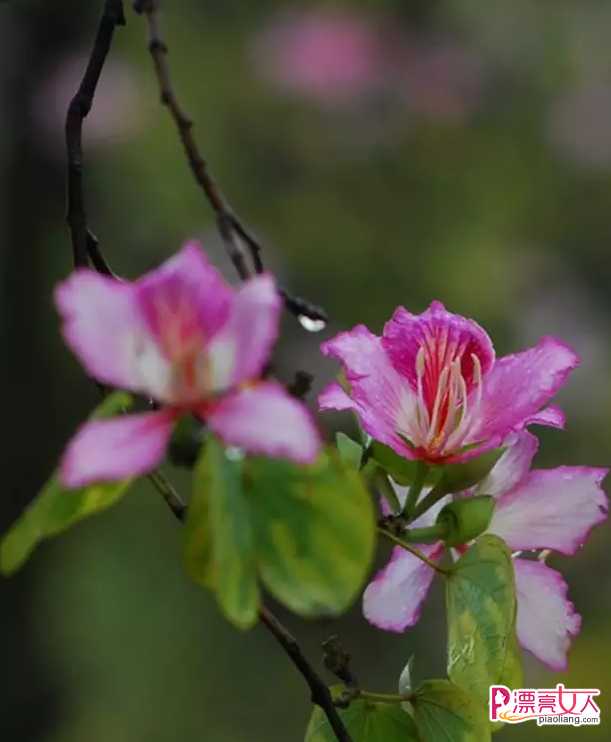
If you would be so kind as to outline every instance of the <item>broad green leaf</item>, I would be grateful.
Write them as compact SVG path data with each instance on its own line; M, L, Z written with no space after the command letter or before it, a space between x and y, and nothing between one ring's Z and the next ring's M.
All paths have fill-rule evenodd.
M523 688L523 676L522 657L521 650L518 643L516 634L514 629L511 634L505 658L505 663L500 678L499 685L504 685L509 688ZM498 730L504 726L504 722L489 722L493 732ZM488 699L486 699L486 712L488 712Z
M376 529L373 505L358 473L345 466L336 456L323 454L315 465L300 467L285 461L262 459L251 460L247 469L257 542L257 559L262 580L273 595L295 612L305 616L336 615L344 611L356 598L368 573L374 550Z
M64 531L76 523L109 507L119 500L128 490L131 480L105 484L101 484L75 489L68 489L61 485L56 472L3 538L0 544L0 569L4 575L13 574L24 564L39 542ZM108 396L94 412L90 419L101 419L113 416L129 407L131 403L131 396L121 392L116 392Z
M187 569L194 580L207 587L214 586L219 604L227 618L240 628L248 628L256 622L259 602L259 591L256 572L255 538L253 528L250 499L245 492L242 483L242 461L229 459L221 445L211 437L208 442L196 466L194 477L194 491L188 512L185 535L185 553Z
M336 443L340 459L348 466L356 470L359 470L362 461L363 449L361 445L342 432L338 432L336 435Z
M490 738L489 724L483 708L467 691L444 679L424 681L411 700L415 723L420 742L487 742Z
M372 702L367 700L354 700L347 709L338 709L339 714L353 742L419 742L414 722L407 712L402 709L400 704L392 704ZM323 710L314 706L305 737L305 742L337 742L337 738L332 729ZM336 695L341 687L336 687L331 689Z
M516 600L512 559L508 548L500 538L488 534L479 538L454 566L446 581L446 599L448 630L448 675L451 681L470 691L484 707L487 701L489 685L506 682L508 672L511 677L516 677L515 632Z

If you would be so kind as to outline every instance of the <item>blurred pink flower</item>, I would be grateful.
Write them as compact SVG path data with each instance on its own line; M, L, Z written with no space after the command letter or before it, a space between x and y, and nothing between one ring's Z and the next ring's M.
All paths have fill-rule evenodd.
M305 407L277 383L259 380L277 336L281 300L271 276L262 273L233 290L209 263L197 244L190 243L162 266L132 283L114 280L86 269L78 271L56 289L56 303L62 317L64 338L92 377L108 385L147 395L159 404L158 410L87 422L69 443L60 467L61 480L69 487L79 487L97 481L111 481L150 472L163 458L176 420L183 414L197 415L227 443L254 453L283 457L306 463L316 458L320 445L319 435Z
M314 9L301 12L282 13L258 39L255 46L255 61L263 77L279 86L313 98L320 102L333 105L347 103L366 94L383 82L387 60L382 38L375 24L364 16L349 11Z
M310 98L320 104L332 107L340 107L371 99L391 101L396 111L404 105L415 115L461 123L476 106L481 96L483 73L481 61L475 52L449 39L407 35L390 17L382 18L344 10L318 8L300 12L285 12L275 19L257 40L254 51L255 66L263 78L282 89Z

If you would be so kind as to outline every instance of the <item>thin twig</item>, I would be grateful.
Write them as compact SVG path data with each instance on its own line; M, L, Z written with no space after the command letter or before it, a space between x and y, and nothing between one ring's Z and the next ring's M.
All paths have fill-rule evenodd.
M336 737L339 742L352 742L352 739L340 717L328 687L316 673L303 654L295 638L265 606L261 606L259 614L261 620L285 651L304 678L310 689L312 701L324 711Z
M133 7L136 12L145 16L148 26L148 46L154 65L162 104L167 107L175 123L191 170L196 181L203 191L217 218L217 224L229 256L241 279L245 279L262 268L260 257L261 247L255 238L240 224L208 169L207 163L201 154L193 133L194 124L179 102L172 84L167 56L168 48L161 36L158 9L158 0L135 0ZM249 267L247 254L249 250L254 267Z
M324 666L347 686L353 688L357 688L359 684L355 675L350 666L351 660L351 655L346 651L341 643L338 635L331 635L322 645L324 653Z
M148 478L164 499L166 503L175 516L181 522L185 522L187 511L187 505L180 496L171 483L159 470L149 473Z
M449 571L441 567L418 549L384 528L378 528L378 531L389 540L407 551L434 570L439 574L447 576Z
M175 124L194 178L215 213L218 229L229 257L242 280L264 271L261 243L237 216L222 193L217 183L211 174L206 161L199 148L193 132L194 123L179 101L172 82L168 60L168 47L161 34L159 18L159 0L134 0L133 5L135 12L146 17L148 28L148 47L153 61L162 104L167 108ZM314 321L327 322L328 318L324 309L300 298L291 296L287 291L281 289L286 308L297 317L306 317Z
M83 122L90 111L102 70L112 43L115 30L117 26L125 25L125 20L122 0L106 0L91 53L84 75L78 89L69 106L66 119L65 130L67 154L67 220L71 235L73 250L74 267L83 267L88 265L88 250L91 240L97 242L88 229L83 184L83 163L82 134Z

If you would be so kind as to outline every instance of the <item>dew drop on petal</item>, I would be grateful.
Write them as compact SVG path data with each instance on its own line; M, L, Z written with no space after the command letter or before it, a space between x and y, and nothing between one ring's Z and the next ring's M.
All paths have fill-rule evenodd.
M299 315L298 320L303 328L307 331L314 333L322 331L326 326L326 322L321 319L314 319L305 315Z

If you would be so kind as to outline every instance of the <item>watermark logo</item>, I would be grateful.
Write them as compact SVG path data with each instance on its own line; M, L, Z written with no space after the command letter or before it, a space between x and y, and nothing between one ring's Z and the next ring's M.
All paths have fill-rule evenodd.
M595 700L600 694L600 689L568 689L560 682L555 688L543 689L510 689L503 685L489 686L489 717L491 721L515 724L530 720L536 720L538 726L551 725L565 725L580 726L600 724L600 709Z

